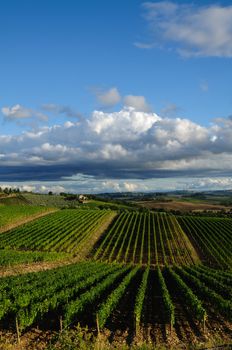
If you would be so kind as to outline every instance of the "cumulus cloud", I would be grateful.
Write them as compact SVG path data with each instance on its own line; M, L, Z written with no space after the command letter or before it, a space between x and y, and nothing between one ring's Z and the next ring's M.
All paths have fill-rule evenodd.
M163 46L176 51L181 55L187 57L193 56L198 57L204 56L227 57L232 57L232 5L223 6L218 4L208 5L203 5L199 6L186 3L182 4L169 1L162 1L160 2L145 2L143 5L146 11L146 18L149 24L152 38L152 44L157 47ZM147 48L145 43L137 41L136 46L142 48Z
M231 118L219 118L207 127L195 123L188 119L178 118L161 117L154 113L139 111L132 107L126 107L116 112L93 111L89 118L73 122L68 121L62 125L48 126L25 132L20 135L0 135L0 158L1 162L0 169L0 181L17 180L38 180L57 181L64 180L77 181L72 177L78 173L104 180L111 181L117 179L124 180L120 184L120 189L133 191L138 189L132 179L144 179L191 176L228 177L232 170L232 123Z
M117 88L115 87L113 87L108 90L103 90L105 91L99 90L99 89L95 91L98 103L103 107L111 107L117 104L121 101L121 97L119 92Z
M124 97L124 105L130 107L132 107L139 111L142 111L147 112L151 109L144 96L142 96L128 95Z
M7 106L1 108L1 111L4 116L6 121L22 121L22 120L35 118L41 121L47 121L48 119L48 117L44 114L40 112L34 110L23 106L19 104L17 104L11 107Z

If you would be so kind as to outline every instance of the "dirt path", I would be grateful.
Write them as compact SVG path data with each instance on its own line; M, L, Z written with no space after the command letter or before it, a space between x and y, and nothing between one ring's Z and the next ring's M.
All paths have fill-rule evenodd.
M80 261L80 257L70 257L70 259L61 260L49 262L41 262L35 263L23 264L6 267L7 266L1 267L0 268L0 277L12 276L15 275L24 274L32 272L37 272L55 268L58 267L71 264Z
M0 227L0 233L6 232L17 227L35 220L42 217L50 214L59 210L60 209L52 208L53 209L49 209L46 211L41 213L37 213L28 217L17 220L18 221L11 224L5 225L2 227Z

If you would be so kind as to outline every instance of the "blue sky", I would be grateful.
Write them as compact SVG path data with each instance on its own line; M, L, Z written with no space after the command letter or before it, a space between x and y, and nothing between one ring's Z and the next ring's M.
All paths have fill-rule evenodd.
M90 191L170 189L177 188L231 188L231 171L232 103L231 83L232 79L232 9L231 1L192 1L168 1L110 0L89 1L59 0L7 0L0 3L0 75L1 79L0 94L0 180L2 184L18 183L26 185L31 181L36 188L43 187L47 177L48 186L58 186L78 191L84 188ZM121 139L116 135L121 135L127 131Z

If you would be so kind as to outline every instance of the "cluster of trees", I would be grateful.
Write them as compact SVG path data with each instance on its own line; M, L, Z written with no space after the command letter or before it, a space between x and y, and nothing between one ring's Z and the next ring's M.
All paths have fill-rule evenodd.
M8 189L8 187L2 188L0 186L0 193L3 193L8 195L9 194L16 193L20 193L20 189L18 188L13 188L9 187Z

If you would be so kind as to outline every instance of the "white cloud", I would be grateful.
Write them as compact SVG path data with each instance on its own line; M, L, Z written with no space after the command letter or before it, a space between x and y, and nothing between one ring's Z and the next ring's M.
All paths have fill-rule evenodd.
M137 190L138 190L139 187L138 184L134 183L125 182L124 185L124 189L129 192L133 192Z
M19 104L17 104L11 107L8 106L4 107L1 108L1 111L7 121L18 121L28 119L32 119L33 117L41 121L47 121L48 119L48 117L44 114L42 113L29 108L27 108Z
M144 3L144 7L147 11L146 18L149 24L153 38L153 45L158 47L166 45L170 49L176 50L180 55L188 57L193 56L205 56L228 57L232 57L232 5L225 6L217 4L196 6L186 3L183 4L165 1L159 2L148 2ZM137 43L136 47L143 47L143 43Z
M134 183L130 179L194 175L201 176L225 176L232 171L232 123L231 118L218 118L210 127L202 126L187 119L161 117L154 113L138 111L131 107L126 107L118 111L109 113L101 111L94 111L88 120L81 120L76 123L67 121L64 125L57 125L39 128L29 132L25 132L19 135L0 135L0 152L1 165L4 169L0 176L0 180L7 179L8 173L16 178L24 179L45 178L49 177L57 180L63 177L70 178L72 174L80 173L97 177L112 179L123 179L125 184L120 184L120 189L133 188L126 184ZM15 171L12 166L18 167Z
M142 111L147 112L151 109L144 96L143 96L128 95L124 97L124 102L125 106L130 107L132 107L139 111Z
M115 105L119 103L121 99L121 97L117 88L115 87L113 87L108 90L103 91L99 90L95 91L97 99L100 105L103 106L110 107Z
M139 135L148 131L156 121L160 120L160 118L157 114L153 113L147 113L138 111L131 107L121 109L117 112L108 113L100 111L94 111L91 118L88 122L90 129L91 130L99 135L102 139L106 140L110 140L113 138L114 141L119 140L138 139Z
M218 178L209 178L211 177L207 178L195 179L187 185L188 188L194 190L204 190L206 189L211 190L215 190L222 189L227 190L232 189L232 178L228 177Z
M10 119L18 119L27 118L31 118L32 116L33 115L31 110L24 107L18 104L15 105L11 107L4 107L1 109L4 116Z

